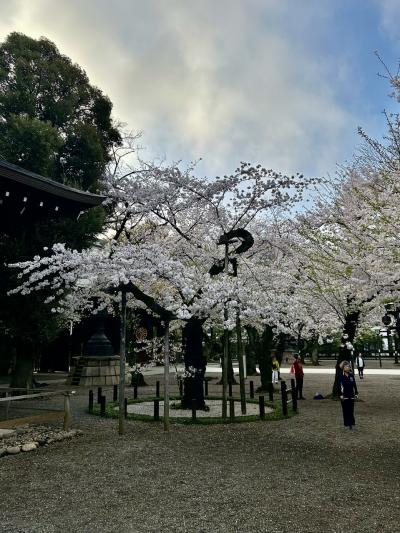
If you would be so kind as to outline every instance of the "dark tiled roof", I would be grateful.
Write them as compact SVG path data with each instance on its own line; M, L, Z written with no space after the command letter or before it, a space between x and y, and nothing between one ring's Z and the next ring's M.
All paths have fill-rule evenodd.
M5 178L12 181L55 196L81 204L87 205L89 207L99 205L105 200L104 196L93 194L89 192L76 189L65 185L24 169L8 162L0 159L0 179Z

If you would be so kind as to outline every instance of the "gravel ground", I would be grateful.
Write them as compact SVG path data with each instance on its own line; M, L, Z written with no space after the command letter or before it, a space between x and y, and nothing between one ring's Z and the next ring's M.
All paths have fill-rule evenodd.
M162 424L128 421L126 435L118 437L116 420L91 417L85 414L86 394L78 394L72 403L75 415L73 427L85 430L79 439L57 442L31 452L0 458L0 479L2 490L0 509L0 531L9 533L118 532L220 532L363 533L400 531L399 452L400 431L398 421L400 379L396 376L372 376L359 383L361 401L356 404L357 431L342 430L340 404L330 400L315 401L311 399L315 391L329 392L332 377L325 375L306 375L304 392L307 400L300 403L300 415L290 419L265 423L243 423L235 425L193 426L172 425L170 434L164 434ZM39 405L54 409L57 403L55 399ZM148 387L146 393L152 393L154 387Z
M207 400L207 406L209 407L209 411L197 410L195 415L199 418L216 417L221 417L222 409L222 400ZM143 402L135 404L131 404L127 406L128 413L142 414L150 416L153 416L154 410L154 406L153 402ZM239 418L243 416L254 415L259 415L259 405L252 403L246 403L246 415L241 415L240 404L238 401L235 405L235 416ZM191 411L187 409L180 409L173 407L170 411L170 418L191 418ZM160 401L159 406L161 416L164 408L164 402ZM265 413L272 413L274 409L265 406ZM117 413L120 408L117 407L115 409ZM229 412L229 403L228 405L228 414Z

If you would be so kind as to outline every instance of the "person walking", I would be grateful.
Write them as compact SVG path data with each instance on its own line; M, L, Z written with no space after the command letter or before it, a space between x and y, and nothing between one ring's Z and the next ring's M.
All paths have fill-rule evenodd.
M354 401L358 396L358 392L356 382L354 376L350 371L350 366L348 361L344 361L339 365L342 371L339 375L338 380L338 392L341 402L343 416L343 420L345 428L349 428L351 430L355 424L354 411Z
M304 373L300 358L298 354L296 354L292 357L294 357L292 366L294 375L295 375L297 394L299 400L306 400L303 396L303 389Z
M360 379L363 379L363 374L365 366L365 361L363 357L361 352L359 352L356 358L356 363Z
M279 371L280 369L279 362L274 354L273 356L272 354L272 383L278 383L279 381Z

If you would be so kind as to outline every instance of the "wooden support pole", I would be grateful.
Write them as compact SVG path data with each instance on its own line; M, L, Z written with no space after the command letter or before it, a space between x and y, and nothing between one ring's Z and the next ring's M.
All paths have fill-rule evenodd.
M292 404L292 408L294 412L297 412L298 403L297 402L297 390L296 383L294 378L291 378L291 386Z
M88 409L90 414L94 413L93 412L93 408L94 398L93 390L89 390L89 398Z
M105 416L106 404L106 398L103 394L100 398L100 416L104 417Z
M157 421L159 420L159 401L160 400L156 399L154 401L154 420Z
M285 381L281 381L281 392L282 410L282 414L285 416L287 416L288 412L287 405L287 390L286 383Z
M261 420L264 420L265 418L265 400L264 396L259 396L259 415Z
M194 421L194 423L197 419L197 403L196 399L192 399L192 421Z
M252 380L249 382L250 392L250 398L253 399L254 397L254 383Z
M225 419L227 418L227 399L228 377L228 369L229 347L229 330L227 329L225 324L224 326L223 343L222 376L222 418ZM229 275L229 254L228 243L226 241L225 246L224 271L227 276ZM229 317L227 305L225 302L224 307L224 322L226 323Z
M169 403L170 396L169 377L169 358L170 354L169 341L169 322L167 321L165 322L164 345L164 415L163 413L164 431L168 432L170 427L169 410L170 406Z
M268 389L269 397L269 401L273 402L274 389L273 384L272 382L268 382Z
M233 421L235 417L235 403L234 399L231 398L229 402L230 408L230 420Z
M64 415L63 426L63 430L66 431L69 429L71 420L70 396L70 393L65 393L64 396Z
M125 289L122 289L121 294L120 338L120 366L119 389L119 414L118 427L119 435L125 434L125 375L126 353L126 302L127 298Z
M241 404L241 414L244 415L246 414L246 405L245 382L245 357L242 338L242 329L241 325L240 314L237 310L236 321L236 327L237 345L239 368L239 385Z
M98 387L97 394L97 403L100 403L102 394L102 388L100 387Z

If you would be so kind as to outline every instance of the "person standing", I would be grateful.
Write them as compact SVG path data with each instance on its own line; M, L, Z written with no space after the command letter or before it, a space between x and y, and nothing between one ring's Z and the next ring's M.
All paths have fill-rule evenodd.
M360 379L363 379L363 374L365 366L365 361L363 357L361 352L359 352L356 358L356 363Z
M348 361L344 361L339 365L342 371L339 375L338 380L338 392L341 402L343 416L343 420L345 428L349 428L351 430L355 424L354 411L354 402L358 395L357 385L354 376L350 371L350 366Z
M296 383L297 395L299 400L306 400L303 396L303 389L304 373L300 358L298 354L296 354L292 357L294 357L292 367L294 372Z
M272 383L278 383L279 381L279 371L280 369L279 362L274 354L273 356L272 354Z

